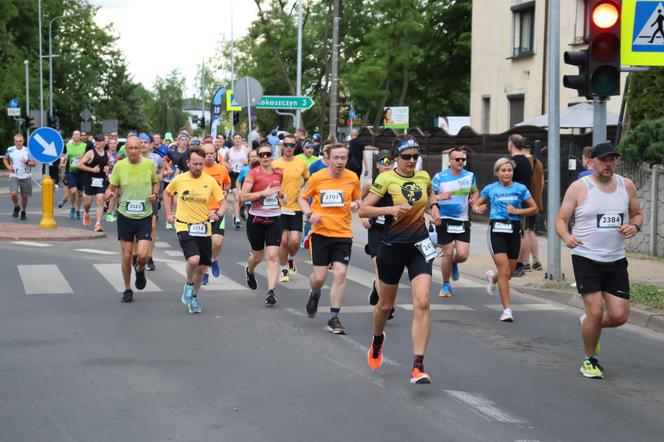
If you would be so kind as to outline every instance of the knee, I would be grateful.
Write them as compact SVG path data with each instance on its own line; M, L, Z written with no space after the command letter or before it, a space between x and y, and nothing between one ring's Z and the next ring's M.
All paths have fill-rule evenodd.
M620 326L626 323L628 319L628 311L626 310L621 310L619 311L608 311L607 313L608 317L612 324L616 326Z
M277 261L278 259L278 253L275 249L275 251L271 250L268 250L266 254L266 260L271 263L273 263Z
M464 252L462 253L457 252L455 260L457 261L455 262L461 263L465 262L468 258L469 255L468 252Z
M512 272L510 267L508 266L504 267L506 268L500 268L498 271L498 275L499 279L504 279L509 280L511 277Z
M347 269L345 266L342 268L334 268L333 275L335 280L341 282L345 281L347 273Z
M428 312L430 308L430 303L428 297L424 296L416 296L413 300L413 307L414 311L424 312Z
M603 307L600 303L600 305L592 305L586 306L586 318L594 323L600 323L602 319L603 313Z
M197 266L199 265L200 257L198 256L193 256L189 258L188 257L187 262L188 264L193 266Z

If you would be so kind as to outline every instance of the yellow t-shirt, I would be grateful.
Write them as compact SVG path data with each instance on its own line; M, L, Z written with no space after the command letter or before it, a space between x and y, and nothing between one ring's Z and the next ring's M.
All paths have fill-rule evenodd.
M312 232L323 236L339 238L352 238L351 221L352 223L350 204L354 201L359 200L361 196L359 179L355 173L345 168L342 177L336 178L329 175L329 170L325 168L311 175L300 195L305 199L314 198L311 207L313 213L321 215L321 223L312 226Z
M282 192L286 195L288 204L282 205L281 209L283 214L292 214L301 210L298 200L298 196L301 190L305 180L309 179L309 170L305 161L294 157L292 161L286 161L282 158L272 161L272 168L283 170L282 188Z
M220 201L224 199L223 193L220 187L214 178L206 174L202 173L199 178L193 178L189 172L176 176L165 189L171 194L177 194L177 206L175 215L176 221L176 232L181 232L188 231L188 224L204 223L209 224L208 205L211 198ZM210 235L210 229L208 225L206 237Z

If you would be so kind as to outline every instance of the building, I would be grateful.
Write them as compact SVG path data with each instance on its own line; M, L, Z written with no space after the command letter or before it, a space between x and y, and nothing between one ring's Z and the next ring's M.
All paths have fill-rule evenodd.
M519 122L548 113L548 62L547 45L549 0L473 0L472 13L471 90L470 104L471 128L480 133L502 133ZM563 63L563 55L565 51L584 49L587 45L588 15L587 0L560 0L560 78L556 79L560 84L560 107L587 101L584 97L578 97L576 91L562 87L562 76L578 74L578 68ZM607 110L619 114L622 96L614 96L607 103ZM624 88L626 74L623 74L622 84Z

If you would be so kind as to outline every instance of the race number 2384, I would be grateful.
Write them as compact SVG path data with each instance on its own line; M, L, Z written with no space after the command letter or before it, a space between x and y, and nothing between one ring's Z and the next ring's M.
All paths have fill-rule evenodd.
M609 212L605 213L597 214L597 230L616 230L623 225L624 215L623 213L613 212Z

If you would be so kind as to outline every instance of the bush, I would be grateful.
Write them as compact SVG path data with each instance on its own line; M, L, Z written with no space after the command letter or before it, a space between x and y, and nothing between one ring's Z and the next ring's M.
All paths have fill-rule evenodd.
M628 132L626 136L621 141L619 147L621 154L621 159L626 162L634 164L639 164L643 162L649 165L658 164L664 164L664 118L654 120L644 120L634 129Z

